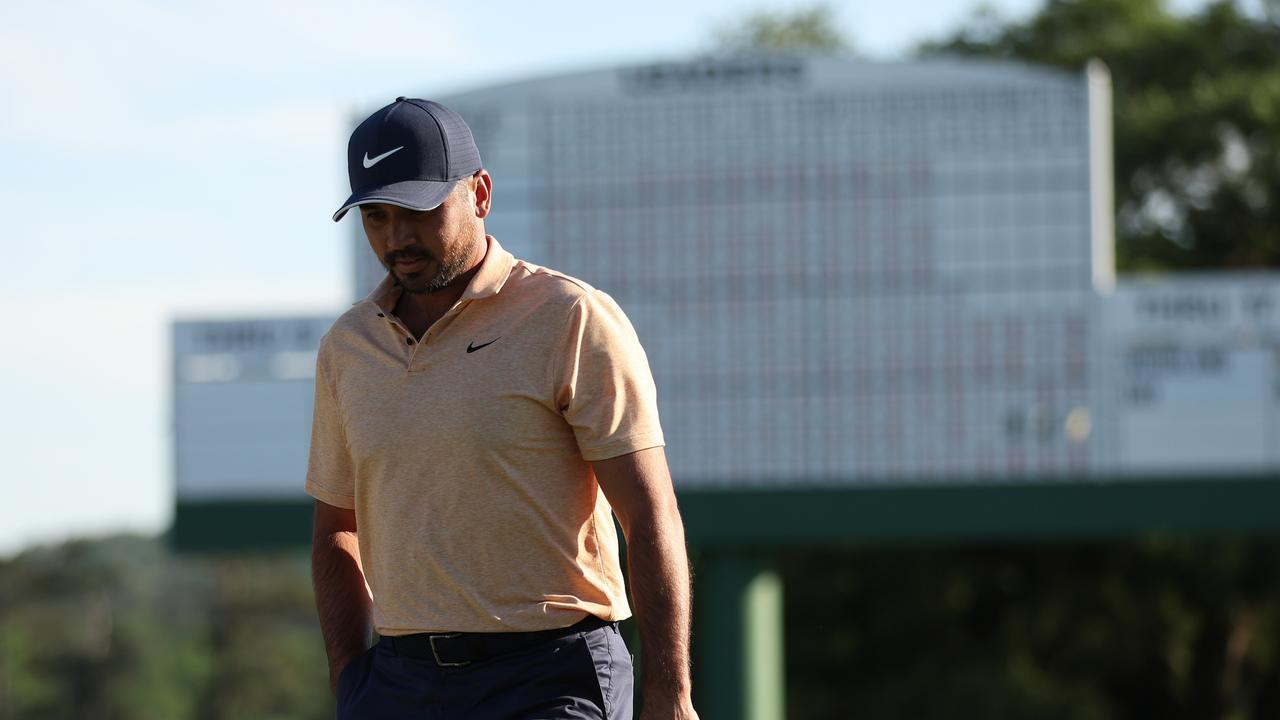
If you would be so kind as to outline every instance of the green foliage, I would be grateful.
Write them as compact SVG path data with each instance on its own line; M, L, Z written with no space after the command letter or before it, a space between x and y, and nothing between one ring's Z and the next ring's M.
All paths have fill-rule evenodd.
M787 661L789 718L922 718L983 717L1078 720L1237 718L1273 718L1280 714L1280 606L1280 542L1273 540L1150 540L1087 545L947 549L919 548L795 553L779 563L787 583Z
M171 555L161 540L123 537L99 541L76 541L57 547L30 551L0 564L0 720L211 720L332 718L334 709L327 688L327 668L313 605L306 556L184 557Z
M779 558L786 585L788 718L994 718L1038 720L1253 719L1280 717L1280 540L1188 540L1152 539L1091 545L798 551ZM0 720L222 720L243 719L309 720L334 716L304 555L199 557L173 556L158 539L117 538L32 551L0 564Z
M1231 0L1217 0L1190 17L1173 13L1164 0L1051 0L1026 21L1003 22L989 10L979 12L968 26L946 39L921 48L924 54L946 53L1018 60L1079 71L1090 58L1102 59L1111 69L1114 87L1114 126L1117 226L1117 264L1122 271L1280 267L1280 60L1280 1L1267 0L1267 17L1248 16Z
M835 25L832 9L824 4L788 12L776 12L758 11L715 32L717 51L730 54L754 52L793 52L838 53L848 50L847 43Z

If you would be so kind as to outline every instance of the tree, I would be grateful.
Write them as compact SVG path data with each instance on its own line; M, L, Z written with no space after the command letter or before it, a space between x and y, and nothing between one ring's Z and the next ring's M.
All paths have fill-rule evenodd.
M1175 15L1164 0L1052 0L1026 21L1003 22L988 9L951 37L921 47L922 54L945 53L1015 60L1079 71L1090 58L1100 58L1110 67L1114 84L1117 263L1122 272L1155 269L1211 269L1280 267L1280 1L1267 0L1262 16L1247 15L1231 0L1216 0L1192 16Z
M848 44L836 26L831 8L824 4L787 12L774 13L761 11L750 15L735 23L724 26L715 33L715 49L720 52L730 54L753 52L774 52L797 51L824 53L837 53L849 50Z
M33 549L11 559L0 559L0 720L152 720L228 720L232 718L307 720L333 717L333 698L325 691L327 667L315 614L306 555L301 553L215 557L174 556L160 539L124 537L70 542L57 547Z
M1137 541L945 547L911 546L785 552L778 560L787 588L788 717L1025 718L1071 720L1280 718L1280 609L1274 601L1280 591L1280 542L1263 539L1250 541L1156 537Z

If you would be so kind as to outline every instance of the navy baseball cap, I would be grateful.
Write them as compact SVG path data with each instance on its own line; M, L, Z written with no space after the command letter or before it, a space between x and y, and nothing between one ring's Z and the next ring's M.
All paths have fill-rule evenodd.
M471 176L482 168L480 155L468 126L456 112L432 101L399 97L395 102L376 111L354 130L348 143L348 171L352 194L332 217L336 223L351 207L370 203L385 203L420 211L434 209L444 201L458 180Z

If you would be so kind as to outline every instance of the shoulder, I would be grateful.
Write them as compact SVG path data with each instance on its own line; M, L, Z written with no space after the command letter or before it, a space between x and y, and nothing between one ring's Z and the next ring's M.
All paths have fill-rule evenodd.
M326 333L321 342L323 346L326 342L331 344L351 335L363 334L375 320L380 320L382 311L368 298L355 303L337 318Z
M503 293L510 291L509 297L513 304L523 308L532 325L539 325L545 329L558 328L567 333L580 332L588 328L616 327L630 329L630 324L623 310L610 295L587 282L562 272L521 260L516 262Z
M522 260L516 260L509 279L509 290L516 294L567 310L585 301L593 301L604 294L588 283L580 279L552 269Z
M335 353L341 354L343 349L358 341L358 339L368 335L371 324L379 318L380 309L372 301L365 299L356 303L337 318L319 341L318 356L322 363L332 359Z
M557 319L568 332L585 332L587 336L597 339L624 338L629 342L635 337L635 331L623 308L607 293L582 280L564 273L523 261L518 261L511 280L518 280L517 286L541 297L537 305L547 310L544 317Z
M362 330L382 319L382 310L372 300L365 298L354 303L336 319L330 329L330 333Z

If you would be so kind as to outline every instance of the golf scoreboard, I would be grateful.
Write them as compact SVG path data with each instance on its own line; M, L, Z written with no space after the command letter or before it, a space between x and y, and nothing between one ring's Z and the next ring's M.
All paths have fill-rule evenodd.
M1109 80L1099 64L1068 73L1003 62L940 60L884 64L841 59L769 56L633 66L525 81L436 99L459 111L471 127L496 189L486 229L515 255L578 277L615 297L634 324L655 375L671 473L682 490L1034 484L1193 470L1255 471L1280 465L1280 294L1271 275L1178 277L1116 282L1113 269ZM179 511L221 501L302 503L317 345L337 312L323 316L183 320L173 324L174 463ZM351 221L356 297L366 295L384 274L356 221Z

